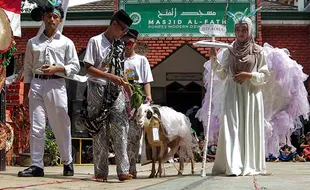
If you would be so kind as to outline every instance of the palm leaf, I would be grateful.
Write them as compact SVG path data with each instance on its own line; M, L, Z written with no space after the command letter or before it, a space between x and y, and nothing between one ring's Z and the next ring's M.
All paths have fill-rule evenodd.
M244 16L247 14L248 8L246 8L243 14L244 14Z
M261 8L262 10L262 6L254 10L247 15L247 17L251 17L255 15Z
M235 23L237 20L238 20L236 16L234 15L236 14L231 13L233 12L227 11L227 16L228 16L234 20Z

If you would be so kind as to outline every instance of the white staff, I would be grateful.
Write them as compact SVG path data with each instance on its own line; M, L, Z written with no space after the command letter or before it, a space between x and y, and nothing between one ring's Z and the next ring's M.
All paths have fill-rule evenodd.
M199 47L209 47L213 48L217 47L221 48L222 47L226 48L230 46L229 44L218 42L215 41L215 36L224 36L226 33L226 26L218 24L205 24L200 27L200 33L207 35L212 36L212 41L207 41L205 40L194 43L193 45ZM211 104L212 98L213 78L213 70L211 66L210 72L209 94L208 106L207 119L207 123L206 127L204 131L205 135L203 153L202 168L201 173L201 177L205 177L206 175L205 167L206 163L207 152L209 136L209 132L211 115ZM211 59L211 65L213 61L216 61L216 57L212 56Z

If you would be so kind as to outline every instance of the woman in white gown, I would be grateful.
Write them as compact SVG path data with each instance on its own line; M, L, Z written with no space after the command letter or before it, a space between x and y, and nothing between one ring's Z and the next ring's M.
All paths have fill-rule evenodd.
M212 61L212 68L221 80L226 80L224 93L224 97L220 117L220 128L217 153L214 165L212 171L214 175L223 174L231 176L247 175L266 174L264 132L264 109L262 91L262 85L266 83L270 74L269 73L261 47L255 43L252 34L252 23L250 18L243 16L238 19L234 17L235 25L235 31L236 39L233 43L233 47L225 50L224 49L222 61L216 60ZM210 52L216 59L216 53L213 47Z

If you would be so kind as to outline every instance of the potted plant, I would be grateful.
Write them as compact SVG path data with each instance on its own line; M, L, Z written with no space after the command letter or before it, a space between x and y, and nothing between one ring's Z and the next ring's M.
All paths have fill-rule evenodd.
M58 147L56 141L56 140L53 133L51 128L48 125L46 128L46 132L44 152L45 153L44 156L43 161L44 159L44 165L47 166L53 166L58 165L59 153Z
M19 147L17 148L21 148L22 152L18 156L19 165L26 167L30 166L31 164L29 137L30 130L29 109L23 105L21 104L22 105L14 106L12 111L11 118L13 122L15 125L16 134L17 138L15 138L15 143L13 143ZM53 165L57 165L58 155L59 155L58 148L57 144L52 131L50 127L48 125L46 128L46 134L44 152L45 153L43 159L45 167L46 166Z

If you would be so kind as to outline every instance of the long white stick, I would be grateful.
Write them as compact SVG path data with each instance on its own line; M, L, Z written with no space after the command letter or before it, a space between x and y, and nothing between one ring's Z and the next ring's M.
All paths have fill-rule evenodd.
M209 135L210 122L211 116L211 106L212 96L213 80L213 76L212 61L215 60L211 57L210 75L209 92L208 110L207 115L207 125L204 132L205 137L204 141L203 156L202 164L201 177L205 177L206 175L206 162L207 154ZM215 37L212 37L212 41L214 42L215 41Z
M64 17L62 21L58 27L59 31L62 33L64 25L65 25L65 23L67 12L68 7L69 3L69 0L62 0L62 7L64 11Z

